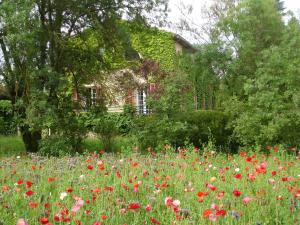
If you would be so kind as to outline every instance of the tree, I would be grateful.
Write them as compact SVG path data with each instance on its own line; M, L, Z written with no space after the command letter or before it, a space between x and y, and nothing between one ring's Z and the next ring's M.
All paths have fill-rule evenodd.
M293 17L285 29L282 43L278 46L274 46L264 51L261 62L258 65L255 79L248 79L244 86L244 89L247 96L245 102L241 102L236 101L236 105L227 111L235 112L233 122L235 134L243 144L248 145L286 144L293 145L299 145L300 135L300 89L299 85L300 81L300 72L299 68L300 58L300 53L299 49L300 43L300 23ZM239 110L235 110L237 106L239 106Z
M78 0L27 0L23 1L17 0L2 0L0 4L0 43L2 56L0 72L13 104L14 112L18 119L20 128L27 151L37 151L42 130L50 126L59 134L71 135L69 123L75 115L72 106L72 89L81 85L84 77L96 72L101 77L100 71L105 71L111 67L107 55L114 54L118 45L122 42L122 36L118 27L120 19L125 16L129 19L140 21L140 18L148 18L152 11L164 14L168 8L160 6L166 5L167 0L156 1L152 0L134 0L129 2L125 1L88 0L84 1ZM91 45L84 34L88 28L97 32L96 41ZM73 47L87 45L80 51Z
M260 59L262 52L272 46L277 45L281 42L284 24L281 16L278 11L274 0L244 0L234 4L229 2L227 7L224 8L228 11L223 12L215 26L211 31L211 41L220 47L226 54L231 51L231 57L228 58L226 72L226 76L224 76L223 83L227 88L230 95L236 95L240 98L243 98L244 93L240 86L242 84L249 78L254 78L257 67L257 63Z

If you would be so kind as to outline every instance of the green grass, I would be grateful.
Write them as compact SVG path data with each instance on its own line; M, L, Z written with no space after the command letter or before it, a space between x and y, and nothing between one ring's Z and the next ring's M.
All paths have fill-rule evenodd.
M19 155L25 154L25 147L21 137L17 136L0 136L0 157L8 156Z
M0 136L0 157L16 156L19 155L25 154L25 147L21 137L17 136ZM131 150L134 142L135 142L134 138L130 137L127 137L119 136L114 139L113 143L113 147L112 147L114 152L119 152L127 149ZM104 146L102 141L96 138L86 138L82 143L82 149L86 152L98 152L104 149L103 145Z
M161 225L173 224L186 225L190 224L201 225L212 224L233 225L237 224L250 225L258 224L267 225L288 225L299 224L300 213L299 209L300 185L300 158L289 155L281 155L275 152L273 156L268 156L261 154L235 155L231 156L209 153L204 156L194 152L192 147L185 152L175 153L168 149L166 154L153 154L149 155L134 153L128 155L120 154L115 155L109 154L99 155L91 154L84 156L56 158L45 158L37 156L17 158L13 157L0 159L0 224L15 225L18 218L23 218L31 225L38 225L41 218L46 217L53 224L75 224L92 225L98 220L103 224L120 225L125 224L130 225L153 224L153 218L157 219ZM212 222L202 214L210 210L211 220L216 213L223 212L223 216L216 218L217 222ZM85 201L75 214L71 212L79 197ZM164 203L167 197L180 201L180 205L175 208L174 204L179 201L171 201L169 207ZM70 219L71 223L55 222L54 215L58 219ZM241 192L241 196L234 196L233 192L236 188ZM246 205L243 201L246 196L252 200ZM131 203L137 203L137 209L130 209ZM202 193L208 192L206 196L198 197ZM27 196L28 191L32 191L33 195ZM65 192L66 197L62 199L61 195ZM240 174L240 179L236 178L236 174ZM103 220L103 215L107 216L107 220ZM146 208L153 208L147 212Z

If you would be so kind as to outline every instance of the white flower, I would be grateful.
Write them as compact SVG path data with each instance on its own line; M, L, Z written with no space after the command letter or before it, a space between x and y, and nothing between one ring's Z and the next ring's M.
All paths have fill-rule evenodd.
M68 194L66 192L62 192L60 195L60 199L63 200Z
M180 205L180 201L178 200L174 200L173 203L173 205L178 207Z
M18 156L15 158L19 159L22 157Z
M211 165L210 163L208 167L210 168L213 167L212 163Z
M241 170L239 168L235 168L235 172L239 172Z
M85 177L85 175L80 175L79 177L82 181Z

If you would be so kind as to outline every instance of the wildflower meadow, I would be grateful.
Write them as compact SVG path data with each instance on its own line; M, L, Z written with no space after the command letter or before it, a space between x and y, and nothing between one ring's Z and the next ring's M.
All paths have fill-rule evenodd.
M116 155L99 152L76 157L46 158L35 155L4 158L0 160L0 224L5 225L71 224L82 225L103 225L107 224L118 225L165 224L268 224L272 225L279 224L300 224L300 158L294 154L279 153L278 148L269 148L263 153L246 152L242 151L236 155L217 154L217 152L188 147L176 152L169 148L159 153L140 154L136 152L126 156L121 154Z

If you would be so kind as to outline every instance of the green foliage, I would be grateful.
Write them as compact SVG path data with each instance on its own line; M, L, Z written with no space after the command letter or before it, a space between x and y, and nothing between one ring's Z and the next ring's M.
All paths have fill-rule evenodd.
M161 116L165 116L169 117L179 112L189 111L194 109L194 100L193 91L191 83L186 74L182 71L177 71L167 75L159 84L155 92L151 93L149 98L147 102L150 107L152 112L160 115Z
M44 138L39 142L39 152L41 155L48 156L54 156L58 157L60 156L71 155L75 153L74 151L73 144L73 140L68 139L63 136L52 135Z
M173 146L183 146L187 142L194 144L196 146L200 147L214 140L214 144L219 147L234 147L234 143L230 143L230 140L232 133L231 129L227 129L228 118L224 113L216 111L193 111L191 112L180 113L169 118L166 117L162 118L158 116L146 116L138 118L135 122L136 126L135 131L139 145L144 150L149 147L153 147L153 148L167 144L171 144Z
M146 59L150 59L154 60L159 63L162 70L169 71L173 71L175 65L176 53L173 36L174 34L164 31L162 31L156 28L142 27L138 27L135 25L130 25L129 23L129 27L131 38L131 43L132 47Z
M179 121L172 120L167 118L162 118L154 115L152 116L144 116L137 118L135 122L135 126L134 135L136 136L140 149L144 151L145 150L150 147L155 148L169 144L177 146L183 145L186 140L185 138L189 135L181 135L184 133L189 133L190 131L189 127L185 124Z
M14 120L12 104L11 105L11 101L7 100L0 100L0 135L11 135L16 133L16 125Z
M286 28L283 42L277 47L273 47L263 52L263 58L259 65L255 75L258 77L254 80L249 79L244 85L244 89L247 96L246 101L242 102L236 101L229 104L234 118L232 126L234 126L235 134L244 145L254 145L281 144L300 145L300 116L299 97L300 89L299 85L300 81L299 76L300 72L299 68L300 58L300 53L299 49L300 45L300 27L299 23L296 19L292 19ZM234 114L234 109L239 104L239 111Z
M229 129L227 129L228 121L228 116L220 111L204 110L200 110L202 111L187 112L176 116L176 120L189 124L190 127L193 127L187 139L196 146L201 146L204 144L206 144L214 138L215 145L224 147L231 146L235 143L230 143L230 138L233 132Z
M53 135L62 136L67 140L72 140L72 146L78 147L81 139L80 135L83 133L77 119L73 119L74 115L74 107L70 107L73 89L79 92L87 81L95 80L102 85L106 72L120 67L123 59L127 36L119 28L120 19L125 17L133 21L137 18L146 21L147 15L153 11L162 15L167 11L167 0L155 0L111 1L77 0L71 1L67 0L53 1L42 0L38 1L28 0L24 1L12 0L0 2L0 18L1 22L0 33L0 53L4 60L0 60L0 72L13 104L14 112L18 119L18 123L26 144L27 151L38 152L37 148L43 129L51 128ZM90 30L94 31L94 37L89 35Z

